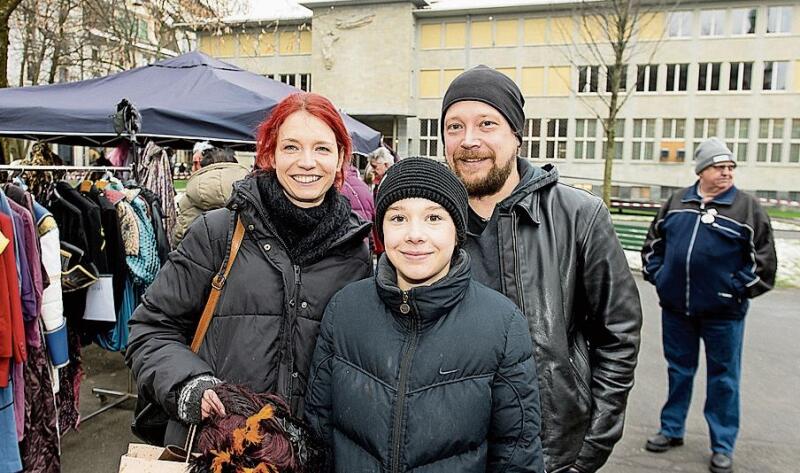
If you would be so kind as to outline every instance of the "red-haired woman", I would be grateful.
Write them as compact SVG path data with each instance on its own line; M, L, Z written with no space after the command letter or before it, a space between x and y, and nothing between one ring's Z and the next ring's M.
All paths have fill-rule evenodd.
M171 417L164 442L182 446L187 424L196 424L213 413L224 414L225 408L210 388L221 381L245 385L257 392L276 392L288 401L294 415L301 416L309 366L324 309L331 296L346 284L370 276L373 267L364 239L371 228L351 211L348 201L336 190L342 184L344 164L351 154L351 140L338 112L328 99L313 93L296 93L281 101L258 130L256 172L236 184L226 208L212 211L195 220L178 249L173 252L132 317L130 341L126 359L137 380L140 395L158 403ZM241 219L246 229L245 237L223 291L209 329L197 355L188 347L211 288L211 281L226 256L236 216Z

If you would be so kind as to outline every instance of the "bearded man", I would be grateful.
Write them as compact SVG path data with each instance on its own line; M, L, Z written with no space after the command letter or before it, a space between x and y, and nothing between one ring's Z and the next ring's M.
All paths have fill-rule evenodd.
M463 73L452 82L443 99L441 122L447 162L468 188L470 203L466 249L472 257L473 277L500 292L515 302L527 317L535 351L542 409L542 440L547 472L594 472L604 464L622 434L627 397L632 386L639 345L641 310L637 289L603 201L592 194L558 182L558 171L551 163L540 168L517 156L524 125L524 99L517 85L502 73L482 65Z

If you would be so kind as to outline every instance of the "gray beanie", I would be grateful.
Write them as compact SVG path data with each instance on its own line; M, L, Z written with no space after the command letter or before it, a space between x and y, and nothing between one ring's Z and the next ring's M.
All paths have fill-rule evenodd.
M695 151L695 173L699 174L708 167L721 162L732 162L735 166L736 162L733 154L719 138L713 137L702 142Z

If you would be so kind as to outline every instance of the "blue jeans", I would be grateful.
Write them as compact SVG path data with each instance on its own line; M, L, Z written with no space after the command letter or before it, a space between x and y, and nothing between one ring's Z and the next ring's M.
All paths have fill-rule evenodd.
M667 400L661 412L661 433L667 437L682 438L685 432L685 422L691 400L693 381L698 365L699 343L702 338L705 349L708 379L704 414L709 427L712 451L729 454L733 453L739 426L740 403L739 388L741 373L741 358L744 328L744 319L734 320L697 318L662 310L663 347L668 366L669 389Z

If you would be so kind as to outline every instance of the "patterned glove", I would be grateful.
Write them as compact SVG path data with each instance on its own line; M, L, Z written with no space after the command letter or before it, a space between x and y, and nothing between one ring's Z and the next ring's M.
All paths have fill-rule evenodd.
M178 415L181 420L188 424L198 424L202 421L201 404L203 393L214 386L221 383L221 380L209 375L201 375L188 381L181 389L178 401Z

